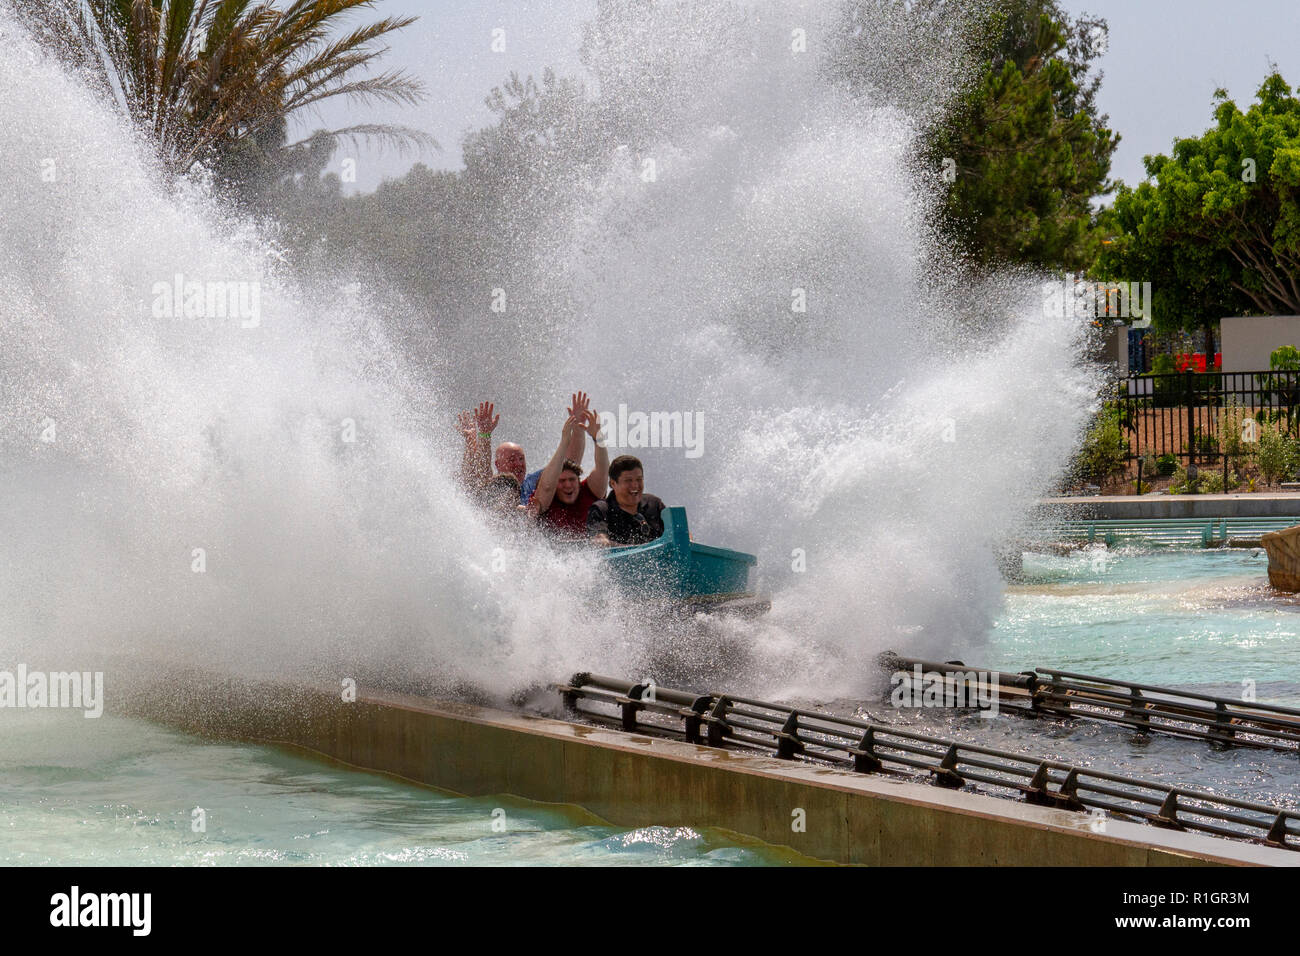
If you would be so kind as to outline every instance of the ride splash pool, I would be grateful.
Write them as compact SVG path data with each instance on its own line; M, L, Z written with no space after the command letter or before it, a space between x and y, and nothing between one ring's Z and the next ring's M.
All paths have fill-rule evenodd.
M639 672L662 620L623 634L625 616L587 614L594 563L502 537L459 493L447 424L457 408L489 395L514 416L510 427L530 449L544 447L556 423L536 398L584 386L604 405L708 411L708 440L699 458L655 448L650 486L671 504L687 502L704 538L757 554L774 612L761 622L728 624L748 652L740 666L717 668L694 638L671 647L677 670L701 680L716 673L771 694L865 694L863 659L913 633L920 654L957 639L1006 653L1007 666L1070 664L1068 631L1106 613L1100 596L1078 620L1046 599L1038 607L1060 630L1006 649L992 531L1016 523L1070 452L1094 392L1094 372L1078 367L1080 329L1044 315L1032 276L956 291L926 229L936 177L914 167L917 137L957 87L942 67L949 50L881 24L862 35L920 68L911 92L882 71L856 92L835 86L819 56L790 57L786 22L817 23L817 4L773 3L782 16L750 18L731 4L705 3L605 30L594 68L620 122L592 132L601 156L561 197L541 181L506 286L526 289L559 268L570 309L542 300L554 335L538 336L524 309L485 323L477 306L428 315L410 355L405 303L374 277L292 271L273 242L193 180L165 182L122 121L38 52L0 3L0 149L23 174L0 178L5 298L0 304L0 476L9 506L0 517L0 665L85 669L106 658L123 672L206 664L333 683L361 671L394 681L427 677L500 700L582 668ZM309 767L262 747L211 745L113 717L70 734L5 713L0 748L5 860L184 862L297 861L331 863L504 859L475 836L485 804L451 804L392 780ZM257 324L151 315L151 289L178 276L258 284L262 314ZM600 858L581 826L541 810L538 841L565 846L529 859ZM653 327L656 346L632 369L608 360L604 345ZM198 846L188 834L195 807L243 821ZM673 833L669 853L699 862L724 849L716 838ZM631 156L639 150L660 157L660 184L648 191ZM624 117L637 116L643 142L627 148ZM808 311L791 311L793 289L807 293ZM604 829L594 841L643 840ZM237 817L240 786L255 812Z
M992 666L1015 671L1034 664L1123 677L1134 681L1178 686L1238 698L1247 686L1260 698L1290 704L1300 701L1300 599L1271 588L1267 578L1267 557L1261 549L1153 549L1094 546L1065 556L1026 554L1023 584L1008 585L1006 609L990 633L987 647L978 653Z
M678 827L616 828L572 807L546 806L508 797L469 799L257 745L204 740L138 720L110 715L88 722L78 715L45 711L6 716L6 744L0 751L0 866L258 866L284 864L335 866L472 865L614 865L763 866L812 862L791 851L715 831Z
M968 666L1013 673L1044 667L1243 700L1253 699L1291 706L1300 705L1300 601L1267 585L1267 559L1261 549L1154 548L1131 545L1116 549L1098 545L1063 555L1029 553L1024 556L1023 582L1006 586L1004 611L980 644L954 647L947 658L961 658ZM1203 742L1137 733L1127 728L1084 719L1030 719L1010 713L986 720L970 712L897 710L879 704L836 701L832 711L872 713L888 721L942 733L971 742L1143 778L1256 800L1292 810L1300 804L1300 771L1295 754L1214 748Z

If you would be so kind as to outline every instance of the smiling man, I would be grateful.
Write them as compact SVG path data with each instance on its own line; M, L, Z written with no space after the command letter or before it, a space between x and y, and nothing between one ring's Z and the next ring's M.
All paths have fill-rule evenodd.
M664 531L662 516L664 504L657 496L644 494L644 475L642 463L634 456L624 455L615 459L609 466L611 490L606 498L593 504L587 515L587 532L593 543L605 546L617 546L647 543L660 537Z
M600 420L595 412L585 410L568 418L565 422L559 444L551 460L541 473L530 508L530 513L537 515L539 527L558 538L576 540L586 537L586 521L590 507L602 498L607 488L607 478L610 465L607 451L599 438ZM573 435L580 430L592 437L595 448L595 463L591 476L581 481L582 468L565 455L574 444Z

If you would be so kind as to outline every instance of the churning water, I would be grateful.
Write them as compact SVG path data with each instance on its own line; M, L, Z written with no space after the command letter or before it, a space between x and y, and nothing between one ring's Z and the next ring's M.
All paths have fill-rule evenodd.
M854 693L868 684L867 656L884 647L930 653L987 631L1002 597L991 548L1056 474L1084 418L1089 377L1077 369L1077 329L1042 315L1032 282L954 289L924 222L940 181L916 162L918 125L952 90L922 71L905 96L879 66L851 93L831 76L829 15L812 4L761 4L752 11L704 1L665 13L624 14L604 23L589 56L608 120L592 129L601 159L565 185L536 190L514 277L484 276L482 302L432 306L419 345L437 372L398 347L384 319L390 294L381 284L297 271L252 225L231 215L196 182L166 183L116 116L40 52L4 12L0 145L11 170L1 181L0 444L3 658L37 663L97 657L131 669L181 663L337 678L347 672L503 694L583 668L632 674L667 653L678 672L727 677L760 692ZM569 391L586 388L598 408L693 413L703 424L698 458L680 449L642 449L649 491L688 507L697 539L755 552L774 613L760 624L721 626L722 637L746 648L743 664L718 672L715 633L694 639L592 604L601 579L588 560L502 537L457 491L453 411L495 397L505 421L497 437L523 439L535 468L550 454ZM487 310L489 288L547 274L568 296L541 331ZM191 282L235 282L257 293L257 316L212 317L158 305L166 287ZM790 22L811 36L807 53L792 53ZM878 24L879 49L909 38Z
M1237 681L1231 666L1198 672L1177 642L1186 597L1165 586L1135 589L1132 607L1071 591L1080 568L1062 570L1066 584L1005 594L993 554L1066 462L1095 390L1072 319L1044 317L1034 276L1006 276L973 288L953 279L956 259L926 227L942 181L918 159L917 136L947 106L965 73L959 23L937 38L888 17L854 28L861 70L851 90L836 67L838 16L823 3L611 5L588 37L587 62L601 107L584 118L581 161L563 155L519 185L513 264L443 303L406 303L380 278L302 268L194 178L168 182L119 118L37 49L0 3L0 287L0 669L105 670L111 712L115 680L183 667L378 683L499 699L581 669L641 677L651 673L768 697L863 698L877 681L872 659L881 649L1009 667L1091 665L1114 677L1153 678L1178 661L1187 683ZM0 803L12 832L36 833L10 855L59 860L385 862L505 858L480 838L483 807L444 807L437 797L297 764L255 747L209 748L114 717L104 722L102 756L86 756L92 735L55 734L51 721L8 712ZM688 508L695 539L754 552L774 609L764 620L682 629L620 605L591 559L512 537L486 520L458 489L454 412L492 398L504 416L497 438L523 441L534 469L552 452L569 392L586 389L599 410L692 415L697 448L629 448L646 462L647 490ZM605 858L590 841L645 842L560 820L537 824L550 838L510 843L511 859ZM234 823L216 843L183 836L192 805L225 800L244 782L262 819ZM1282 650L1288 624L1251 604L1201 595L1213 605L1208 646L1252 612L1267 616L1267 648ZM167 299L187 282L232 284L240 311L224 318ZM659 856L708 859L714 845L694 834L649 834ZM1122 640L1106 617L1148 614L1154 600L1169 619L1140 642ZM405 820L449 823L451 836L407 839ZM69 837L60 817L95 820L113 833ZM532 308L491 311L495 290Z

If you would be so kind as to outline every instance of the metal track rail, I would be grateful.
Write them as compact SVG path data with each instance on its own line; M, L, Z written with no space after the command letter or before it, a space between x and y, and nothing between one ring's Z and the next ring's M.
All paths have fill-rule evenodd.
M950 788L976 788L1021 798L1030 803L1079 811L1099 811L1172 829L1200 832L1300 851L1300 813L1268 805L1069 765L1064 763L967 744L879 724L725 694L697 694L581 672L564 685L552 685L572 712L597 722L618 723L623 730L657 734L716 747L738 746L788 759L805 759L832 763L860 773L929 774L933 784Z
M1099 720L1127 726L1141 733L1157 733L1206 741L1223 748L1238 746L1300 754L1300 708L1257 702L1251 702L1152 685L1045 668L1013 674L983 671L960 662L936 662L885 654L879 660L885 671L913 676L918 668L925 674L941 674L952 687L970 680L971 673L992 675L997 678L999 706L1023 714ZM970 694L958 699L970 700Z

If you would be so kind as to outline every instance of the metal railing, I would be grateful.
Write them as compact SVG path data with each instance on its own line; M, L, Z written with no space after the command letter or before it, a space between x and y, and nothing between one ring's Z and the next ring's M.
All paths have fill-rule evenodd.
M1300 371L1265 370L1238 372L1191 372L1131 376L1118 380L1114 401L1126 434L1125 461L1134 462L1146 455L1171 455L1185 464L1203 464L1221 470L1226 491L1232 461L1254 446L1228 434L1225 423L1232 429L1242 429L1242 419L1259 417L1280 423L1280 427L1294 429L1300 416ZM1157 476L1139 473L1144 481Z
M1098 720L1127 726L1141 733L1156 733L1206 741L1221 747L1245 747L1300 754L1300 708L1260 702L1252 702L1153 685L1044 668L1017 673L991 672L960 662L934 662L886 653L878 659L883 671L907 675L917 672L942 675L953 684L967 679L970 673L989 674L997 679L999 707L1014 713ZM953 700L971 700L970 695L953 695Z
M934 785L951 788L977 787L1019 797L1029 803L1078 811L1098 810L1162 827L1213 834L1293 850L1300 849L1300 813L1263 804L969 744L879 724L725 694L698 694L581 672L562 685L553 685L571 712L595 722L616 723L624 730L680 738L690 743L721 747L738 747L783 758L827 762L862 774L927 774Z

